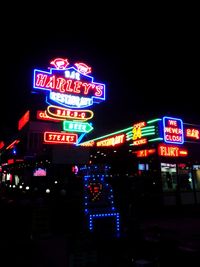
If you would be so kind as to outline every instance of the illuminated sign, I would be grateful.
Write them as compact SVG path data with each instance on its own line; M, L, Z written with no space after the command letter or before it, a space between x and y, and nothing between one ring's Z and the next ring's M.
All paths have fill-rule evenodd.
M200 130L195 128L187 128L185 132L186 137L187 137L198 140L200 139Z
M134 123L132 132L133 134L133 144L134 146L146 144L147 143L147 139L146 138L142 138L143 134L142 136L142 128L146 126L146 122L140 122L135 124Z
M58 58L50 62L54 67L48 71L44 71L36 69L34 70L33 87L36 90L40 90L44 91L48 93L47 98L47 103L51 104L52 102L66 107L73 108L80 108L87 107L105 100L105 85L101 83L94 82L94 78L88 75L91 71L90 67L83 63L75 63L73 67L68 67L69 63L67 59Z
M59 122L60 120L56 118L48 116L46 111L44 111L38 110L36 115L37 119L49 121L53 121L52 120L56 122Z
M63 121L63 130L67 131L78 132L82 132L87 133L94 129L93 128L90 124L86 122L70 121Z
M30 111L27 111L20 119L18 122L18 130L21 130L29 120L30 118Z
M55 144L76 144L78 136L77 135L77 134L68 133L56 132L44 132L44 143Z
M95 141L89 141L87 142L81 143L80 146L87 147L93 147L95 145Z
M139 157L148 157L150 155L155 153L157 151L154 149L146 149L142 150L135 151L132 153L136 153L136 156Z
M183 157L188 155L188 151L182 148L183 147L169 145L161 144L158 147L158 154L159 156L174 157L181 157L181 156Z
M163 117L163 123L164 139L165 143L179 144L183 144L184 142L183 124L182 120L180 119L168 117Z
M54 106L55 105L51 105L47 107L47 115L52 118L55 117L60 120L72 119L84 121L88 120L92 118L94 114L92 111L88 110L73 110L60 107Z
M100 147L101 146L113 146L124 143L125 141L125 134L119 134L121 135L116 135L112 137L99 141L96 144L96 146Z
M147 143L147 139L146 138L142 138L144 139L141 139L133 141L133 145L137 146L138 145L142 145Z

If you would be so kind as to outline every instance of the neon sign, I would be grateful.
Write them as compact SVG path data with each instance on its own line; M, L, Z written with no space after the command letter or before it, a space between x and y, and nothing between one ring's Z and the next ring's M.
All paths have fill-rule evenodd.
M70 133L50 132L44 132L44 143L57 144L76 144L78 138L77 134Z
M44 111L38 110L36 114L37 119L49 121L49 120L52 121L52 120L56 122L59 122L60 120L53 117L48 116L46 111Z
M90 123L85 122L67 121L63 121L63 130L67 131L78 132L82 132L86 133L90 132L93 128Z
M113 146L124 143L125 141L125 134L119 134L121 135L116 135L112 137L102 140L97 142L96 145L97 147L102 146Z
M146 149L142 150L139 150L135 152L132 153L136 153L136 156L139 157L148 157L150 155L155 153L157 151L154 149Z
M54 66L48 71L44 71L36 69L34 70L33 87L36 90L40 90L44 91L48 93L47 98L47 103L51 104L53 102L69 108L81 108L93 105L93 103L97 103L101 102L105 100L105 85L101 83L94 82L94 78L88 75L91 71L90 67L83 63L75 63L74 66L68 67L69 63L67 59L58 58L53 60L50 64Z
M47 115L52 118L55 117L60 120L72 119L84 121L88 120L92 118L94 114L92 111L88 110L74 110L68 109L61 107L59 107L51 105L47 107Z
M188 155L188 151L178 146L175 146L162 144L158 146L158 152L159 156L174 157L186 156Z
M147 143L147 139L146 138L142 138L142 128L146 126L146 122L140 122L135 124L134 123L132 132L133 134L133 144L134 146L146 144Z
M168 117L163 117L163 121L164 139L165 143L179 144L183 144L184 142L183 127L183 123L181 119L174 118Z
M187 128L186 131L186 137L188 137L199 140L200 138L200 131L198 129L192 128Z

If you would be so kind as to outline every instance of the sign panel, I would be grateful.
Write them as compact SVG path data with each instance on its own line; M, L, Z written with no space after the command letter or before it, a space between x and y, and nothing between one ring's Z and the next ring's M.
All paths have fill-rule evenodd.
M181 119L170 117L163 117L163 127L164 141L165 143L178 144L183 144L184 142L183 122Z
M90 73L92 69L83 63L75 63L74 66L68 67L69 63L67 59L60 59L62 58L53 60L51 63L54 67L50 68L50 71L45 71L36 69L34 70L33 87L36 90L41 90L45 92L47 96L46 100L50 105L54 103L65 107L72 108L83 108L91 106L95 103L99 103L105 100L105 85L101 83L95 82L93 77L88 75L89 71Z
M94 129L93 128L90 124L86 122L70 121L63 121L63 130L67 131L78 132L82 132L87 133Z
M44 132L44 143L53 144L76 144L78 138L77 134L70 133L54 132Z

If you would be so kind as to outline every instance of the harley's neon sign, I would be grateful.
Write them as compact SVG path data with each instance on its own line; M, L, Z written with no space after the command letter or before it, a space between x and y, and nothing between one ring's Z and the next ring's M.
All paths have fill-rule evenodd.
M105 100L105 85L101 83L94 82L92 76L87 75L92 69L83 63L77 63L73 65L76 67L71 67L67 68L69 63L65 60L60 59L50 62L55 66L48 71L44 71L36 69L34 71L33 88L45 91L50 94L47 97L47 102L50 103L52 102L57 103L66 107L81 108L93 105L93 103L98 103Z

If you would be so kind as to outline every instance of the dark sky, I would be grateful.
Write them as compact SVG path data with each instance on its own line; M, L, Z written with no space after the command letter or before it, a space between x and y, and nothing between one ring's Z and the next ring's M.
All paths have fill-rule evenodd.
M159 11L151 7L150 11L148 7L137 9L128 7L107 10L104 5L99 8L95 7L90 11L84 6L85 10L79 7L79 11L64 7L57 8L53 7L48 10L35 8L26 12L12 10L8 15L11 20L4 21L1 36L1 49L2 63L1 74L0 139L4 139L16 130L18 120L31 105L37 105L36 101L31 98L33 68L48 69L50 60L59 57L68 58L71 63L82 61L92 67L92 72L95 81L105 83L107 100L93 107L94 114L93 125L98 132L109 132L127 127L138 120L149 119L159 116L166 115L182 118L185 122L196 123L200 124L199 85L199 31L196 17L186 6L183 10L178 7L172 9L161 7ZM75 11L69 13L69 9Z

